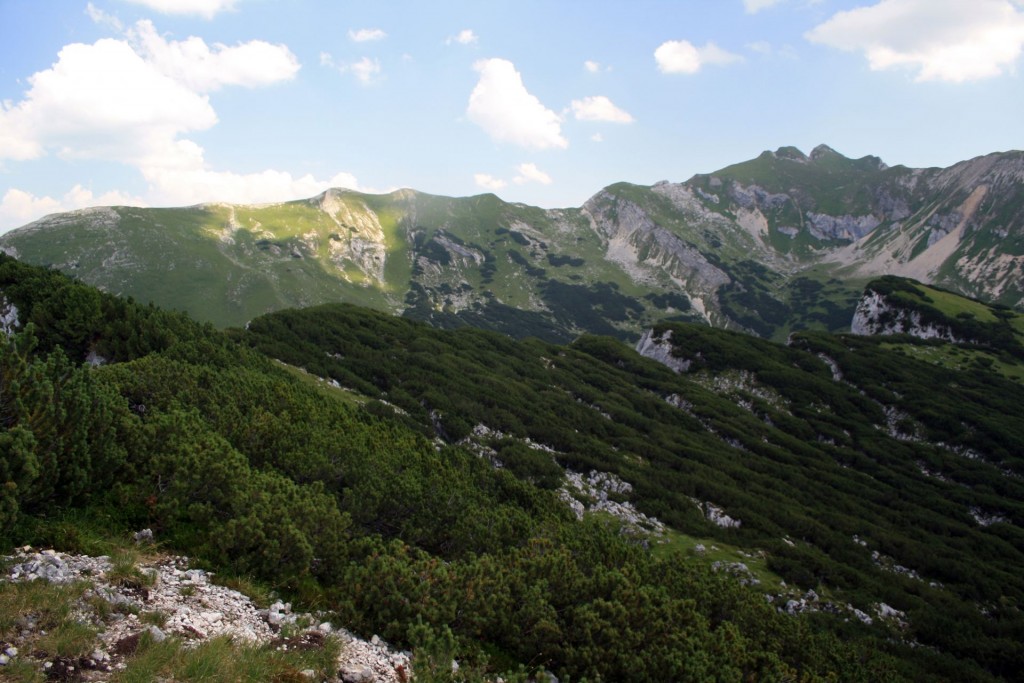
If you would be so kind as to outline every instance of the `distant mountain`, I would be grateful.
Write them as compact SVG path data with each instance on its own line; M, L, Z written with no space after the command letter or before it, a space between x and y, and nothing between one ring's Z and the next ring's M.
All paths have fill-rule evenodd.
M847 330L864 284L875 275L898 274L1013 307L1024 304L1024 152L997 153L940 169L889 168L875 156L852 160L823 145L806 155L790 146L682 183L661 182L649 187L620 183L601 190L580 208L549 210L506 202L491 194L453 199L404 190L381 196L334 189L307 200L260 206L204 205L177 209L97 208L52 215L0 237L0 248L28 262L56 267L102 289L181 310L221 326L241 325L258 315L283 308L339 301L356 303L450 327L469 325L563 342L584 331L632 339L659 320L695 320L781 339L794 329Z

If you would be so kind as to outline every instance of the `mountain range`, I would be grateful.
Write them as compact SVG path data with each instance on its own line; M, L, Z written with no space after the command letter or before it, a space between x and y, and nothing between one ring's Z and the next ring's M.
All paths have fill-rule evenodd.
M634 339L658 321L696 321L782 340L795 329L848 330L865 283L881 274L903 275L989 302L1019 308L1024 301L1024 152L993 153L944 168L887 167L877 156L850 159L822 144L807 155L791 146L680 183L660 182L648 187L621 182L602 189L580 207L549 210L503 201L493 194L454 199L404 189L379 196L335 188L310 199L267 205L208 204L182 208L100 207L49 216L0 237L0 248L26 262L54 267L109 292L176 309L219 326L241 326L259 315L279 309L345 301L449 327L468 325L562 342L585 332Z

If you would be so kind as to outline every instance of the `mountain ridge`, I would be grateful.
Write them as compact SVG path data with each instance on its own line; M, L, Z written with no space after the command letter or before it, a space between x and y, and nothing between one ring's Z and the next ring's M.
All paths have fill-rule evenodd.
M966 295L1020 308L1024 297L1024 152L992 153L938 170L888 166L874 155L851 160L824 144L807 154L788 146L679 183L664 181L648 186L617 182L598 191L580 207L547 209L503 201L491 192L457 199L404 188L380 196L333 188L308 199L256 205L210 203L175 209L101 207L52 215L0 236L2 249L29 262L56 267L104 289L186 311L221 326L240 325L270 310L343 300L448 326L470 325L564 341L586 331L633 339L659 319L692 320L780 339L795 329L847 330L862 286L871 278L892 273L940 285Z

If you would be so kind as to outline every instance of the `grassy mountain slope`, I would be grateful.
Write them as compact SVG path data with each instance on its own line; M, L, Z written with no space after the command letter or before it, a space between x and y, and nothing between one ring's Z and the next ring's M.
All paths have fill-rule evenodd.
M584 332L632 338L658 320L699 320L780 340L796 329L845 330L863 285L878 274L900 274L1013 307L1023 300L1024 155L1018 152L989 155L945 169L888 168L873 156L853 161L822 145L808 155L789 147L680 183L659 183L650 187L619 183L603 189L579 208L548 210L504 202L492 194L456 199L403 190L380 196L335 189L308 200L261 206L206 205L181 209L105 208L52 216L0 237L0 247L29 262L57 267L105 290L180 309L220 326L241 325L260 314L283 308L342 301L406 315L444 328L467 325L564 342Z

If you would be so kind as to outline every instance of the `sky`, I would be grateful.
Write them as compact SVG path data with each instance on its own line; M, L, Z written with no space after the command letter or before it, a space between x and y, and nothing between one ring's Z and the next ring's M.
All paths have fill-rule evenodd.
M376 193L407 187L434 194L464 197L491 191L506 200L551 208L577 206L611 182L679 182L790 144L806 152L823 143L852 158L875 154L891 165L946 166L975 156L1024 147L1024 0L276 0L0 0L0 233L48 214L95 205L181 206L205 202L264 203L311 197L332 186Z

